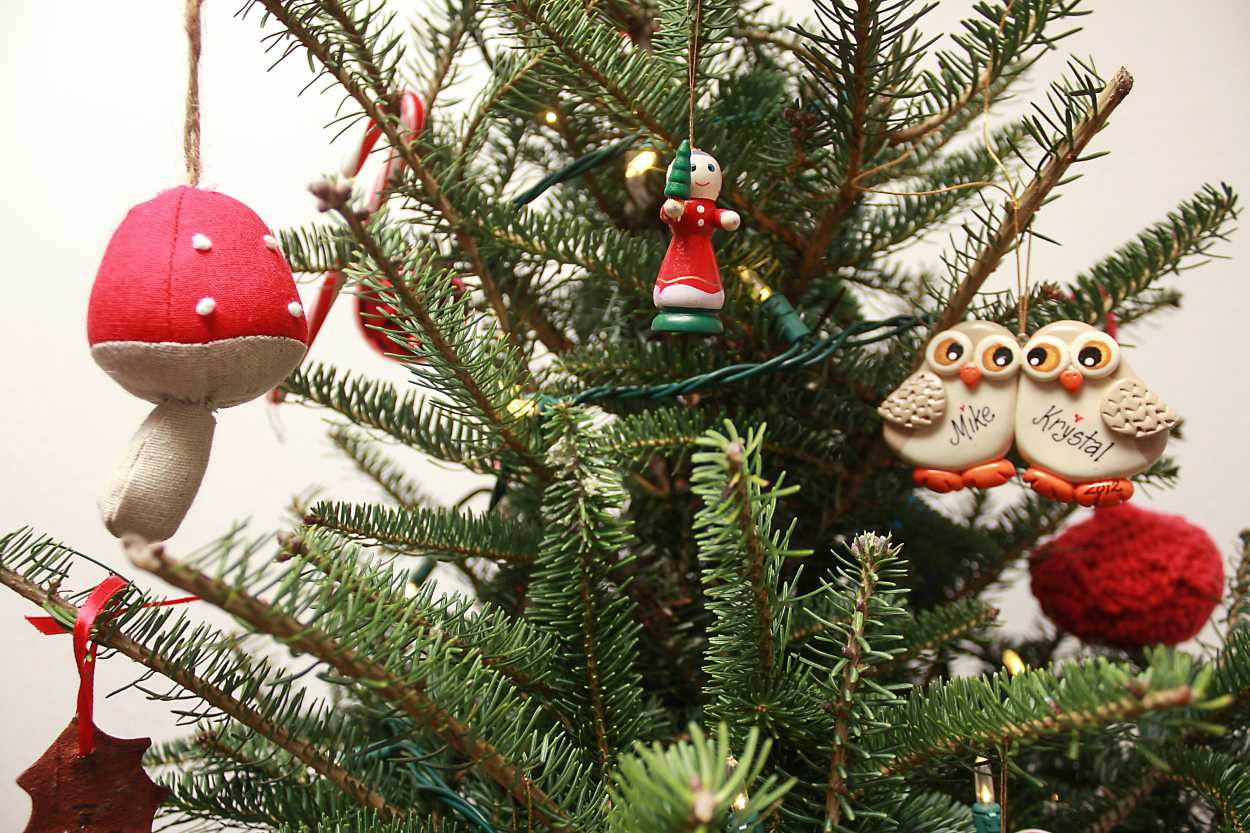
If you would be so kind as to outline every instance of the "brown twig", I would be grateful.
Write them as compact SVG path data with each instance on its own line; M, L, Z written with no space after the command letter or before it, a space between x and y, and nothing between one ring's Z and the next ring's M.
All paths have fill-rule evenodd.
M93 638L99 643L164 676L216 709L264 737L299 760L362 806L376 811L385 818L398 819L404 817L404 811L389 804L384 797L327 757L317 746L293 735L261 713L195 674L187 666L171 663L106 623L98 625ZM53 591L44 589L12 570L0 567L0 582L20 595L42 607L56 609L72 620L77 616L78 608Z
M751 28L742 28L735 31L735 35L751 43L769 45L790 52L803 59L810 61L815 61L815 57L807 48L796 42L782 37L775 33L764 30Z
M932 332L941 332L959 322L984 283L1004 258L1018 243L1019 233L1026 231L1047 197L1063 178L1068 169L1079 159L1086 146L1105 125L1111 114L1133 88L1133 78L1126 69L1120 68L1106 85L1092 108L1072 130L1071 139L1061 142L1054 150L1049 159L1020 196L1014 211L1010 200L1005 202L1003 220L988 243L967 272L933 327Z

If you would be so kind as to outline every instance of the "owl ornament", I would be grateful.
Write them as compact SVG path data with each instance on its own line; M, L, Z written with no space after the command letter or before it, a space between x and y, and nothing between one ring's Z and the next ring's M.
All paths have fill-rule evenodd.
M1023 480L1043 497L1094 507L1116 506L1132 498L1133 486L1127 478L1144 471L1162 455L1178 416L1143 383L1124 359L1115 338L1083 322L1064 320L1043 327L1026 344L1015 419L1016 447L1029 465Z
M915 484L944 494L967 487L990 488L1001 485L1016 476L1015 466L1004 457L1012 445L1017 394L1018 375L1022 365L1022 353L1015 337L1005 328L993 322L975 320L963 322L934 336L926 347L923 365L877 408L884 420L884 440L899 457L914 466L913 476Z

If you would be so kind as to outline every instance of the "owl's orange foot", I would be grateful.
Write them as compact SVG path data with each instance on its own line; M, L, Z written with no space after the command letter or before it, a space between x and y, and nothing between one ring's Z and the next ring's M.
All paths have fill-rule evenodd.
M936 469L916 468L913 472L913 481L918 486L924 487L939 493L947 493L961 490L965 484L960 474L949 471Z
M1015 466L1005 459L1000 459L979 465L962 472L961 477L965 485L982 489L993 488L1004 484L1013 478L1016 473Z
M1030 466L1023 475L1023 480L1035 491L1045 497L1061 502L1071 502L1074 498L1075 489L1071 483L1049 472Z
M1130 481L1122 479L1112 479L1081 484L1075 488L1075 499L1081 506L1096 507L1109 507L1118 505L1128 501L1134 493L1134 487Z

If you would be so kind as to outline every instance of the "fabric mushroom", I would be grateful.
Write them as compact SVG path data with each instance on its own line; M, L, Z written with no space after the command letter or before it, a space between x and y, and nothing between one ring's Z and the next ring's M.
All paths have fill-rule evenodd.
M157 405L139 429L100 503L107 528L118 538L132 533L150 541L164 541L176 531L195 497L207 466L215 425L214 410L240 404L263 394L297 367L306 350L307 325L290 269L265 223L243 203L218 192L183 186L171 189L131 209L110 240L92 289L88 314L88 337L94 360L128 392Z

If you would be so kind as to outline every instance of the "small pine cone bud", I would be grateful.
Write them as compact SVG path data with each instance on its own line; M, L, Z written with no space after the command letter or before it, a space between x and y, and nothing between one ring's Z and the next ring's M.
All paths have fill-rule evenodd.
M701 786L695 789L692 802L692 816L697 823L705 825L710 824L715 818L717 804L715 795Z
M308 190L317 198L317 207L320 212L325 212L345 206L350 198L351 194L351 184L328 176L310 183Z
M1066 294L1061 286L1053 282L1047 282L1039 285L1039 293L1047 299L1054 301L1066 299Z

